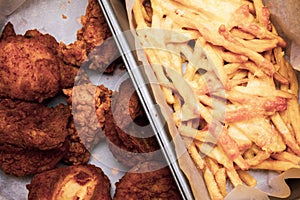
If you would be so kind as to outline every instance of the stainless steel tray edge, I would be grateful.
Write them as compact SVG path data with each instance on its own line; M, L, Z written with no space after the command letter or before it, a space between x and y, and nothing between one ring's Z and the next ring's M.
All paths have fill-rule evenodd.
M134 40L134 37L129 30L129 24L126 28L126 25L122 27L118 20L115 9L116 7L120 8L120 6L124 8L124 10L118 10L119 17L127 19L127 15L126 10L122 4L121 0L99 0L99 2L113 35L114 38L120 52L129 75L135 87L137 93L141 101L151 125L154 131L166 160L167 161L180 191L184 199L193 199L193 195L190 187L184 174L181 170L177 162L173 162L176 160L176 155L175 150L170 147L170 143L168 139L168 135L163 127L164 126L158 110L150 106L155 105L155 103L150 93L145 86L146 80L139 68L131 47L130 46ZM179 145L184 145L183 142Z

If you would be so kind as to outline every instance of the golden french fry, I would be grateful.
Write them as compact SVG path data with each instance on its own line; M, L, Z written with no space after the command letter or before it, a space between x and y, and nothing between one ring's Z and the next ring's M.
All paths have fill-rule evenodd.
M217 172L219 168L218 163L216 161L209 157L205 157L204 159L207 167L209 168L213 175L215 175Z
M292 162L285 161L273 160L265 160L259 164L251 167L253 169L274 170L272 171L286 171L293 168L300 168L300 166L292 163Z
M230 169L226 169L226 173L234 187L239 186L237 185L242 185L243 183L243 182L239 176L236 170L237 169L232 168Z
M208 191L212 199L213 200L222 200L224 198L219 189L213 174L212 173L209 169L210 168L205 168L204 171L204 179L206 183Z
M272 154L272 156L271 157L277 160L283 161L287 161L292 163L296 165L299 165L300 163L300 157L296 155L293 153L288 152L284 151L285 152L275 153L277 154Z
M246 171L242 170L238 170L237 172L242 181L248 185L248 186L252 187L256 186L257 182L257 180L251 175Z
M295 152L299 157L300 153L300 148L296 141L293 134L290 131L284 122L279 114L280 113L276 113L270 117L273 123L283 138L288 147L290 147L293 152Z
M215 176L215 178L219 189L221 193L224 197L227 195L226 184L226 169L224 168L220 168L216 171Z

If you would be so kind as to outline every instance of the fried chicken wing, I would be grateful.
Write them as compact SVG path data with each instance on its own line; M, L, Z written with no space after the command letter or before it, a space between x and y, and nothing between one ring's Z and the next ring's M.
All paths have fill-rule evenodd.
M30 149L34 148L44 150L56 148L62 146L68 134L67 127L71 113L67 106L61 104L53 108L47 107L38 103L26 102L18 100L4 99L0 99L0 144L11 144L20 147Z
M133 168L122 177L116 184L116 191L114 195L113 199L117 200L128 199L151 199L170 200L168 199L176 200L182 199L179 191L174 180L169 168L164 166L160 163L156 162L145 162L138 165Z
M73 199L96 200L100 199L103 200L111 200L110 189L110 181L104 173L101 168L97 167L94 165L88 164L90 165L80 165L76 166L62 167L38 174L33 177L30 184L27 185L28 191L29 189L28 200L45 199Z

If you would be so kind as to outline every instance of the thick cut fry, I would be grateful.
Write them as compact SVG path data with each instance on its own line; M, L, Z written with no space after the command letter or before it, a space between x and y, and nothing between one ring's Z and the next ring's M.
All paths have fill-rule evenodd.
M257 182L255 178L246 171L240 170L237 171L239 176L243 182L245 182L248 186L252 187L256 186Z
M215 178L219 189L221 193L224 197L227 195L226 184L226 169L224 168L220 168L216 171L215 176Z
M272 158L273 158L280 161L287 161L292 163L296 165L300 165L300 157L292 153L284 151L285 152L281 152L276 154L272 154Z
M293 168L300 168L300 166L287 161L270 160L266 160L255 166L253 166L250 168L257 169L271 170L276 171L286 171Z
M223 198L223 196L220 191L217 184L213 174L212 173L208 168L205 168L204 171L204 179L207 185L207 188L210 195L212 199L213 200L222 200Z

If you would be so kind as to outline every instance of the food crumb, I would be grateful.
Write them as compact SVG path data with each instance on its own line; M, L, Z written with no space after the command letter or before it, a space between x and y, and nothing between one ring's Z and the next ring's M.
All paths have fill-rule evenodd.
M111 172L112 172L113 175L117 175L119 172L120 171L116 168L112 168Z

